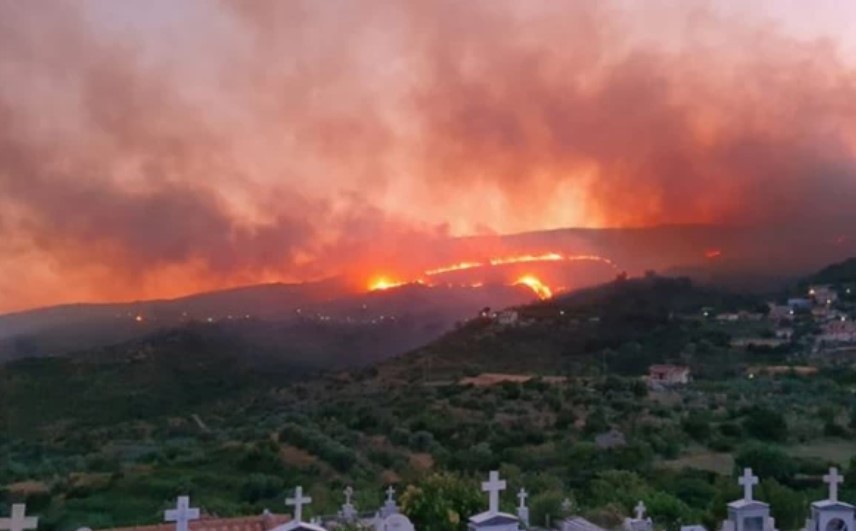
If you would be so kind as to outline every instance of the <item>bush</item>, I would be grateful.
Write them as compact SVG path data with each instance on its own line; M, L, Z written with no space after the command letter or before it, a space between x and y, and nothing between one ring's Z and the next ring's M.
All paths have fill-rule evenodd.
M682 422L682 428L687 435L699 442L705 442L710 438L711 432L709 418L705 415L697 413L690 413Z
M788 427L783 415L776 411L757 407L751 409L743 422L743 427L747 433L761 440L779 442L783 442L787 439L788 433Z
M427 431L421 430L410 435L408 442L408 446L413 450L419 452L424 452L429 451L434 444L434 438L433 434Z
M278 477L265 474L251 474L243 483L240 488L240 499L245 502L254 503L264 499L272 498L280 494L284 488L284 483L282 479Z
M798 470L798 463L783 451L772 446L760 444L753 444L743 448L735 457L735 461L740 469L747 467L752 468L755 475L766 478L771 478L785 482L791 480Z
M402 512L411 519L417 529L428 531L465 531L467 527L467 518L481 511L484 502L476 486L468 483L455 474L445 473L432 475L417 485L408 486L401 499Z

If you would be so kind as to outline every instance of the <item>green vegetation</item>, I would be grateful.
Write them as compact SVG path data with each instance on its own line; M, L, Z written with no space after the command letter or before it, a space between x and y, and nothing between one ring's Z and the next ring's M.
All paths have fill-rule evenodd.
M488 470L498 467L513 491L524 486L529 492L533 523L561 517L561 500L571 497L578 512L605 525L617 522L641 499L659 524L672 528L697 521L713 527L724 515L726 502L741 495L732 475L737 467L752 466L762 477L758 497L769 502L782 530L801 526L810 501L822 496L821 476L829 464L841 465L850 476L841 493L843 500L856 501L856 428L856 372L848 364L811 359L795 344L776 349L747 350L731 347L729 340L741 331L703 316L702 307L730 311L758 309L759 300L694 287L686 280L653 278L613 283L597 290L520 309L521 323L504 327L488 320L473 320L426 348L373 367L347 373L316 375L268 356L251 358L227 343L203 341L193 330L179 330L138 343L67 359L22 360L0 367L0 486L0 513L12 502L25 499L48 530L155 522L178 493L187 493L209 513L224 516L282 510L285 490L301 483L315 501L308 512L330 514L339 507L343 486L354 485L361 509L379 508L386 484L398 484L402 505L421 530L464 530L466 517L485 505L477 486ZM650 390L641 378L650 363L688 364L696 381L685 387ZM802 375L794 371L748 377L748 366L816 364L818 373ZM461 385L463 377L496 372L535 376L491 385ZM625 440L609 448L597 443L599 434L615 429ZM515 498L507 491L502 508L513 511Z

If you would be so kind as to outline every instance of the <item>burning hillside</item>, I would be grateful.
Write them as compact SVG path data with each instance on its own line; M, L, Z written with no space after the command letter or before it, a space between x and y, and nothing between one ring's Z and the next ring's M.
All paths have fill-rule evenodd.
M385 275L374 275L368 282L367 287L369 291L384 290L415 283L429 286L438 285L456 285L476 287L489 283L509 285L523 285L531 289L540 299L551 298L555 292L590 285L595 280L585 273L579 278L583 269L566 267L570 265L587 263L595 266L597 280L606 280L611 274L620 271L618 266L608 258L594 255L567 255L556 252L549 253L509 255L482 260L470 260L428 269L416 278L398 279Z

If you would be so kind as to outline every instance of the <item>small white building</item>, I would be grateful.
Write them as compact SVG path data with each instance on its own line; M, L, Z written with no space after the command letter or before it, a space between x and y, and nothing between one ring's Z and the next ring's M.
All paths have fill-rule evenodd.
M854 531L855 527L854 522L854 515L856 511L853 505L838 500L838 485L843 482L844 477L839 475L836 468L831 468L828 475L824 476L824 480L829 486L828 499L812 503L810 516L806 522L805 531Z
M822 332L818 337L819 341L830 343L852 343L856 342L856 320L839 320L828 322L822 326Z
M752 474L752 470L747 467L738 482L744 489L744 498L728 504L728 518L722 523L721 531L776 531L775 521L770 515L770 508L768 504L753 499L753 487L758 484L758 478Z
M519 320L519 313L515 310L505 310L498 313L496 320L498 324L506 326L511 326L517 324Z
M640 500L634 509L634 517L626 518L623 523L623 531L654 531L654 527L652 519L650 517L646 517L646 505Z
M611 449L623 447L627 445L625 434L619 430L614 428L609 431L599 434L595 438L595 444L600 449Z
M768 303L769 311L768 318L773 321L792 320L794 319L794 310L788 305L778 305L772 302Z
M303 521L303 507L311 503L312 499L308 496L304 496L302 486L295 487L294 498L286 498L286 505L293 506L293 516L292 520L285 524L275 528L271 531L326 531L326 529L315 523L307 522Z
M775 337L778 339L783 339L789 341L793 338L794 330L791 328L786 328L777 328L775 331Z
M471 531L520 531L520 520L517 516L507 513L501 512L499 508L500 492L506 489L506 482L500 479L498 471L492 471L489 475L489 480L482 484L482 491L489 493L489 506L487 511L474 516L469 519L468 529Z
M828 285L814 285L809 287L809 296L817 305L831 305L838 301L838 294L832 286Z
M648 382L663 385L680 385L689 384L691 377L691 373L689 367L676 365L662 364L649 366Z
M579 516L573 516L575 517L570 517L561 521L558 527L559 531L606 531L605 529Z

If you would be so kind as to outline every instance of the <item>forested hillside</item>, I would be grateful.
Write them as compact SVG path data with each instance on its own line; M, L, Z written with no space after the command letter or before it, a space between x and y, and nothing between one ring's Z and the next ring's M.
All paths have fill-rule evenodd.
M487 469L499 468L513 489L524 486L530 491L533 523L561 515L560 501L570 496L578 512L604 525L614 525L641 498L657 521L672 528L687 522L714 523L723 516L724 502L740 495L730 475L736 466L750 465L763 477L759 497L770 502L782 530L800 526L809 501L822 494L821 474L833 462L855 478L856 370L847 363L807 359L800 354L799 339L778 348L736 348L730 339L765 330L765 321L722 321L708 316L729 311L758 315L759 299L699 288L684 279L651 278L619 281L572 296L520 308L513 324L501 324L491 310L428 346L371 367L319 374L306 363L261 350L249 351L203 325L65 359L26 360L8 364L1 369L3 428L0 451L9 458L0 463L3 504L25 499L47 529L70 529L155 522L176 494L189 493L210 515L258 514L264 507L279 511L286 487L303 484L315 501L311 511L331 514L341 502L338 495L347 483L356 487L358 507L377 507L386 484L396 484L404 494L404 507L418 525L434 518L419 508L459 508L471 502L479 480ZM686 363L696 380L685 387L651 388L642 378L650 363ZM856 483L846 483L841 494L844 500L856 501ZM811 327L798 321L797 331Z

